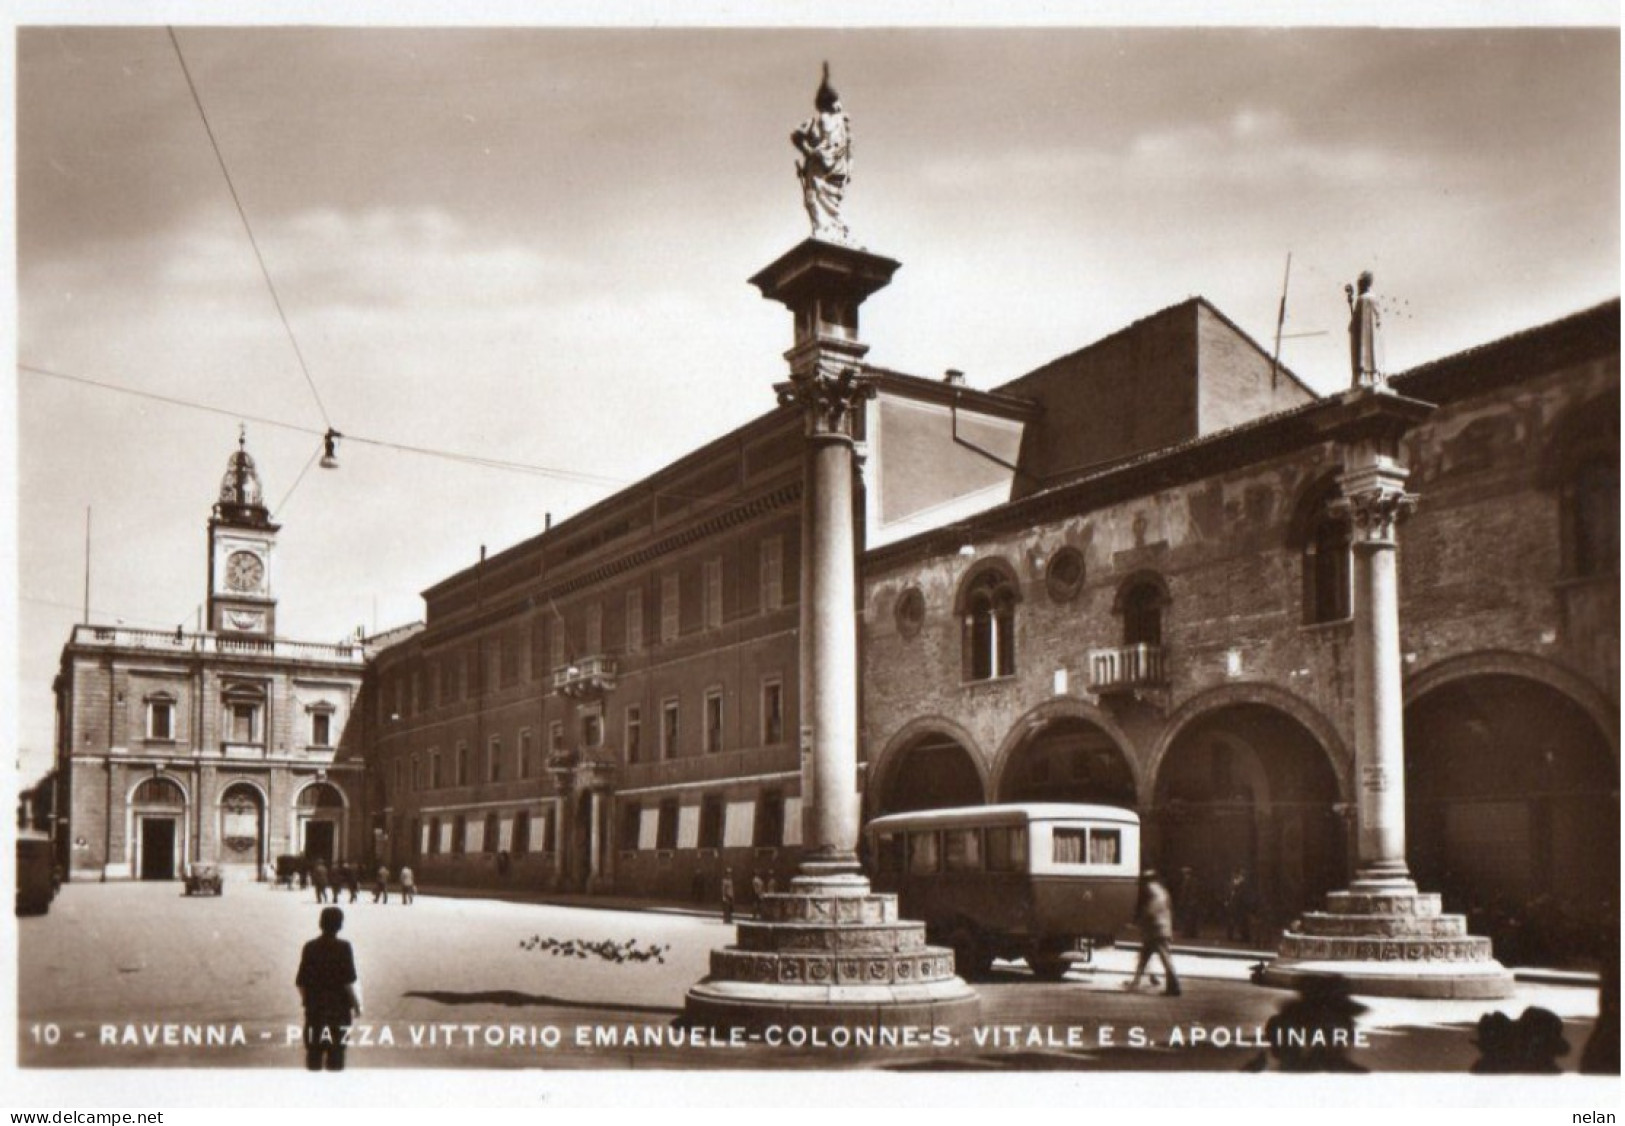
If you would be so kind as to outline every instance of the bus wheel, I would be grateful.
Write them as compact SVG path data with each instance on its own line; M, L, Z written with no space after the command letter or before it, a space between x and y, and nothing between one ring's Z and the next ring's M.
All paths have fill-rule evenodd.
M1055 945L1046 943L1037 950L1026 955L1026 960L1035 977L1045 981L1059 981L1063 979L1071 967L1071 961L1061 955L1070 948L1068 944Z
M947 943L954 952L956 974L967 980L978 980L986 977L991 970L993 958L974 930L964 925L949 933Z

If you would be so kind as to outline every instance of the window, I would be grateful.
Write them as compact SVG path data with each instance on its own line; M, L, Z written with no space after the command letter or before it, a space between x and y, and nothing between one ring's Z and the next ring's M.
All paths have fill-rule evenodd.
M591 655L602 653L602 608L600 604L595 602L587 606L586 610L585 633L586 654Z
M152 777L144 780L136 787L132 800L134 804L175 806L184 805L185 797L178 784L168 778Z
M1124 646L1146 645L1159 647L1162 642L1162 622L1163 610L1168 597L1158 581L1148 577L1130 581L1120 596L1119 606L1123 622Z
M909 833L908 840L908 869L911 874L933 874L939 870L938 840L935 832Z
M1053 861L1058 864L1081 864L1085 862L1087 838L1087 829L1074 829L1056 828L1053 833Z
M780 609L783 604L783 537L776 535L765 539L760 543L759 556L761 601L763 612Z
M783 685L781 680L775 678L764 681L762 691L762 744L767 745L774 745L784 742L784 730Z
M1089 864L1100 864L1115 865L1122 862L1121 831L1096 829L1090 831L1088 860Z
M438 855L441 850L441 826L439 818L431 818L429 823L428 844L427 852L431 855Z
M562 721L552 721L550 725L550 754L559 755L565 751L564 726Z
M643 647L643 601L641 588L635 588L628 591L625 598L625 610L626 634L625 647L627 652L632 653L641 651Z
M1619 567L1619 517L1620 495L1619 466L1616 454L1612 456L1592 456L1581 463L1565 491L1571 535L1570 572L1575 578L1617 573Z
M638 849L640 844L641 816L641 806L639 802L632 800L622 803L620 810L620 818L618 847L623 851L633 851Z
M785 803L782 791L768 790L762 793L758 800L753 828L753 847L782 847L784 836Z
M664 701L662 705L661 754L662 759L669 759L677 756L679 747L679 700L672 698Z
M533 737L529 728L520 730L518 738L517 776L521 780L531 778L532 772Z
M703 796L700 814L698 844L699 848L720 849L723 845L726 812L726 808L723 796L715 793Z
M641 762L641 710L638 705L626 707L624 734L627 763Z
M944 871L979 871L982 866L982 839L980 830L972 828L945 830L942 835Z
M491 782L501 781L502 775L502 742L500 736L493 736L489 741L488 747L487 770L487 780Z
M175 737L174 717L175 711L175 699L167 693L157 693L146 700L146 739L153 741L172 741Z
M679 576L674 573L661 577L661 612L660 639L663 644L674 642L679 637Z
M705 629L719 629L723 623L723 576L722 559L716 558L705 561L703 569L703 618Z
M331 704L319 703L309 707L310 725L310 746L324 748L332 746L334 710Z
M1121 830L1108 829L1055 828L1053 840L1053 859L1056 864L1088 864L1115 865L1121 863L1122 853Z
M414 793L423 790L423 780L420 759L415 753L411 758L410 772L411 788Z
M1019 598L1014 580L1002 569L988 568L975 577L966 588L964 596L964 623L965 675L968 680L982 680L1015 675L1015 606Z
M429 753L429 788L433 790L441 788L442 782L440 755L437 749L431 749Z
M238 703L230 705L230 721L231 741L241 743L256 743L257 739L259 710L255 704Z
M987 866L990 871L1024 871L1026 867L1026 829L1020 826L989 828L986 832Z
M705 750L708 754L720 751L723 746L723 724L724 718L723 693L720 688L714 688L707 691L705 698L704 725Z
M405 773L406 763L404 759L395 759L394 764L393 797L398 798L406 792L405 783Z
M469 756L466 744L459 743L456 748L455 767L455 785L459 787L466 786L469 781Z
M582 742L584 747L600 747L603 743L603 720L600 714L594 712L583 715L582 720Z
M500 841L500 822L497 814L493 812L487 814L484 821L482 852L493 853L497 851Z
M676 848L678 836L679 810L679 803L677 798L668 798L661 801L658 808L656 847L660 850L672 850Z
M514 817L512 829L511 847L510 851L517 856L526 853L530 850L530 814L525 811L519 811Z
M1304 621L1310 624L1344 621L1351 616L1351 565L1350 528L1347 519L1323 508L1305 539L1302 562Z
M465 815L460 814L455 816L452 827L452 833L451 850L454 855L462 855L466 852L467 842L467 827Z

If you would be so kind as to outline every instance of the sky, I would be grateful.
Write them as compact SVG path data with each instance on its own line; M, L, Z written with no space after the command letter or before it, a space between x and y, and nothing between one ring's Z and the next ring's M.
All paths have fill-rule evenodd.
M1619 29L1215 28L475 28L203 27L64 27L19 27L15 65L16 208L15 543L15 743L25 783L49 768L56 662L84 603L88 514L91 621L161 629L194 628L206 588L206 522L241 421L281 532L274 574L281 634L320 642L422 619L421 591L491 551L513 545L772 407L790 320L745 280L808 234L788 134L808 114L825 59L853 122L855 168L845 213L858 243L904 263L890 287L867 302L863 330L872 363L932 378L953 367L988 389L1194 294L1205 297L1269 349L1291 254L1283 361L1322 393L1348 382L1344 285L1369 268L1389 309L1383 345L1394 372L1563 316L1619 295ZM344 433L337 472L310 467L327 426ZM411 446L534 467L503 469L398 449Z

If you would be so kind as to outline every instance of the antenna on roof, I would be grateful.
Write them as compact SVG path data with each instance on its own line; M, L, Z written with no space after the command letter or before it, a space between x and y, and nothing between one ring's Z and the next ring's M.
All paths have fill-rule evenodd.
M1274 351L1272 358L1271 385L1273 391L1277 386L1279 362L1286 309L1291 263L1291 251L1287 253L1282 292L1279 305Z

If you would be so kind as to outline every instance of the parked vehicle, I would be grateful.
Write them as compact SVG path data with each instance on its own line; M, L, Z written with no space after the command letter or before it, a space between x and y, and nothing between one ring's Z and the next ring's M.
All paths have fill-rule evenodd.
M959 973L970 978L986 974L995 958L1024 958L1039 979L1057 980L1077 961L1088 961L1096 945L1109 945L1134 916L1140 860L1140 822L1133 811L1107 806L1034 803L943 809L891 815L873 820L865 830L874 888L899 895L902 917L924 920L929 942L953 948Z
M192 864L185 879L185 895L213 895L218 896L223 894L223 882L220 869L215 865Z
M17 879L15 899L15 912L18 916L43 914L47 912L57 890L57 878L54 866L52 843L48 835L34 831L20 831L16 843L16 867Z

